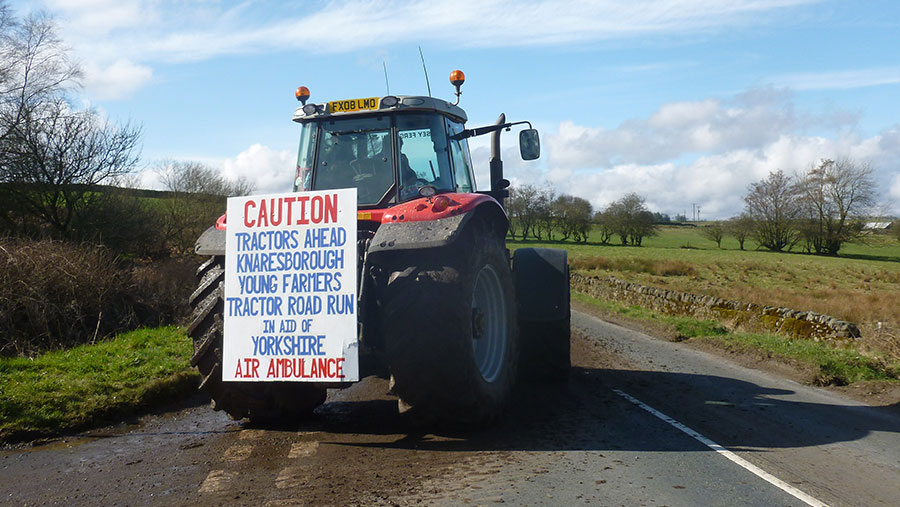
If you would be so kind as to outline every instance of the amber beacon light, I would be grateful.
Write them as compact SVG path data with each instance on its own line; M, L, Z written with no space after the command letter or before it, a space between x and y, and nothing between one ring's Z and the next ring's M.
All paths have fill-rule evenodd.
M455 92L457 99L454 105L459 104L459 98L461 94L460 88L464 84L465 80L465 75L462 71L457 69L450 73L450 83L455 86L456 92Z
M458 89L465 81L465 77L464 73L460 70L453 70L450 75L450 82Z
M305 105L310 95L310 92L308 88L304 86L301 86L296 89L295 94L296 99Z

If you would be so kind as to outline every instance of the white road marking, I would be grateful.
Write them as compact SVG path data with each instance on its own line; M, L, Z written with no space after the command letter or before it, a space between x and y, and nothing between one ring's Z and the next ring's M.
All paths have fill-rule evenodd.
M200 493L213 493L223 491L228 483L236 478L236 472L228 472L224 470L212 470L208 475L201 485L198 491Z
M253 449L253 445L233 445L224 452L223 461L230 462L242 461L247 459L251 454Z
M288 458L292 459L301 457L314 455L317 451L319 445L319 441L302 441L293 443L289 452Z
M239 439L242 440L256 439L264 434L264 430L258 429L245 429L240 431L239 435Z
M613 389L614 392L634 404L697 440L726 458L789 494L811 506L818 507L829 507L825 503L811 496L765 471L690 428L644 403L619 389Z
M300 466L293 466L282 469L276 478L275 483L276 488L281 489L291 488L299 486L308 480L308 474L309 468Z

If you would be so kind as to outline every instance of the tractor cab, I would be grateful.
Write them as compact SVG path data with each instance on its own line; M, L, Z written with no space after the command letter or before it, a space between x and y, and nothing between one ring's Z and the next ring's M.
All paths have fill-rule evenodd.
M458 69L450 75L450 81L456 88L457 103L451 103L437 98L421 96L389 96L333 101L321 104L307 103L310 93L308 88L301 85L294 94L303 105L294 112L293 120L302 125L294 187L294 191L323 190L356 187L359 208L386 208L419 198L442 193L473 193L476 187L467 138L492 133L491 179L489 195L502 205L509 182L502 177L499 143L500 132L518 124L528 124L529 128L519 132L520 151L523 159L532 160L540 157L539 135L529 122L507 123L502 114L496 124L474 129L465 129L466 112L457 105L465 77Z
M297 110L293 119L302 125L294 191L321 190L356 187L359 207L387 207L424 196L450 192L471 193L475 186L467 140L458 134L464 132L465 112L459 107L431 97L405 96L336 101L323 104L306 104Z

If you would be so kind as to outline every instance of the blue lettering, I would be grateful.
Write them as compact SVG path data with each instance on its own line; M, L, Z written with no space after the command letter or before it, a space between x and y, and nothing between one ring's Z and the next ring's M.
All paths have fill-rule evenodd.
M340 295L327 295L327 313L331 315L335 315L354 314L354 299L353 295L342 294Z
M233 316L277 316L282 315L282 300L280 297L264 296L254 296L252 297L232 297L226 298L226 303L228 315Z

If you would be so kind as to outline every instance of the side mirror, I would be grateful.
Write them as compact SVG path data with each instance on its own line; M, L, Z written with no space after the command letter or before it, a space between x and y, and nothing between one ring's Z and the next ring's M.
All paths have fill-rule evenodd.
M523 160L534 160L540 157L540 141L538 131L535 129L526 129L519 132L519 141L520 153Z

